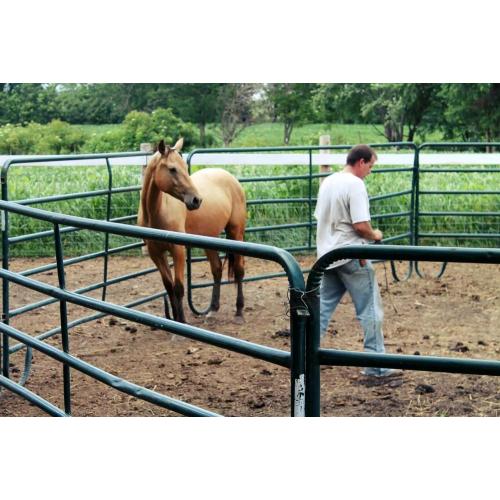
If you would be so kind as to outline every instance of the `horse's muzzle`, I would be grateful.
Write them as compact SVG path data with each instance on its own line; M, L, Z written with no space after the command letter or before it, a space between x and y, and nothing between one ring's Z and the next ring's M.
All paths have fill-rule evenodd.
M195 196L185 196L184 201L185 204L189 211L190 210L195 210L199 208L202 202L202 199Z

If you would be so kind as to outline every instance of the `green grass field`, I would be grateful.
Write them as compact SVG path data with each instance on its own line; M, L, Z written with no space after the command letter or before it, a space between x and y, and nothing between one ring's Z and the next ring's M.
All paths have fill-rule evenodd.
M320 135L330 134L332 144L385 143L386 139L383 135L383 129L382 125L369 124L365 125L329 124L309 124L294 127L289 145L318 145ZM249 126L243 130L230 147L262 147L283 146L283 123L263 123ZM103 134L122 126L118 125L73 125L88 134ZM432 141L437 142L443 140L441 134L433 133L424 137L417 134L416 142ZM220 130L217 125L208 125L208 130L212 131L222 145Z

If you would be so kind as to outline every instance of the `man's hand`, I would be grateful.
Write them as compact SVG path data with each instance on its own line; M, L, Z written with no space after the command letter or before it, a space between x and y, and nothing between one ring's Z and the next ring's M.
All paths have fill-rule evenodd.
M368 240L374 241L378 241L382 240L383 236L382 232L377 229L374 230L371 225L369 221L364 222L354 223L353 226L357 234L364 238Z
M375 241L381 241L383 238L383 234L379 229L375 229L374 231L373 229L374 237L372 239Z

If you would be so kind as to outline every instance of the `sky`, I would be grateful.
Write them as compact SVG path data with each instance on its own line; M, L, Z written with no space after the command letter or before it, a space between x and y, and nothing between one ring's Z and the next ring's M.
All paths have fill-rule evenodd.
M273 0L234 1L224 0L185 0L178 2L143 0L139 2L91 1L69 3L59 0L33 1L19 0L2 5L2 49L0 53L0 73L4 81L69 82L409 82L473 82L498 80L497 47L497 15L488 15L494 2L487 0L476 0L474 4L448 1L410 3L391 0L341 2L318 0L280 2Z

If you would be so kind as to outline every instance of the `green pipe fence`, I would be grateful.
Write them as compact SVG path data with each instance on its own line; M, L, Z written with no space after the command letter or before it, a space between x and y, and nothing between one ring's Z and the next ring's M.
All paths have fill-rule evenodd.
M253 240L261 242L278 238L278 245L293 253L314 251L315 222L312 218L312 207L316 201L317 181L326 175L313 173L313 153L347 151L351 145L317 146L196 150L190 153L187 159L190 168L193 160L211 157L247 155L249 163L252 157L260 159L259 166L275 162L287 163L293 171L296 167L292 163L298 161L292 156L300 152L305 167L300 175L266 175L256 176L240 170L239 180L247 187L260 183L270 183L301 182L302 190L307 196L291 197L285 192L286 197L256 198L247 200L250 210L265 206L288 206L295 212L302 213L302 219L294 223L279 223L273 220L271 224L249 226L247 233ZM400 152L406 150L412 151L413 165L402 167L393 162L391 168L376 167L373 178L388 174L411 172L412 176L406 189L373 194L371 198L372 204L382 203L410 198L405 210L374 209L373 219L383 226L387 242L407 242L418 245L420 237L432 237L440 245L439 240L453 235L462 239L498 239L498 233L479 231L474 235L466 233L421 232L421 218L466 217L472 219L487 217L498 220L499 211L469 212L465 215L458 212L419 211L420 198L430 195L429 191L419 189L420 172L427 173L428 169L420 166L419 161L421 149L488 148L498 147L498 143L483 143L463 144L459 143L427 144L418 147L412 143L373 144L380 151L397 151L406 166L409 162ZM42 164L67 160L76 164L85 160L104 161L107 175L106 189L77 193L66 193L56 196L37 197L18 200L23 204L43 204L91 198L105 198L104 219L117 222L132 222L135 218L137 199L128 210L134 214L111 217L113 196L128 194L137 196L140 186L114 187L111 161L121 161L135 157L145 163L147 155L143 153L119 153L96 155L69 155L57 157L15 158L7 161L2 168L2 199L8 200L7 173L11 166L18 164ZM88 254L88 259L103 258L102 296L106 297L107 285L107 264L110 253L129 252L140 246L132 244L110 248L109 236L104 235L103 250ZM52 236L52 229L11 237L7 244L35 243L39 238ZM191 270L188 264L188 302L193 312L200 313L193 304L192 291L199 286L191 283ZM400 278L392 260L391 269L395 280L408 279L412 274L414 263L409 261L407 274ZM302 244L286 245L285 238L294 231L299 231L298 236L292 240L302 239ZM473 168L475 172L497 173L499 168ZM399 231L386 230L385 226L399 220ZM439 172L449 173L464 170L460 169L439 168ZM79 228L63 228L64 233L79 233ZM462 194L462 191L439 191L434 194ZM193 257L192 262L204 261L204 257ZM151 266L146 272L154 272L155 268ZM497 191L491 191L487 194L498 195ZM200 284L200 289L211 284ZM260 279L267 279L268 275L262 275ZM341 166L344 160L336 159ZM246 280L259 279L247 276ZM444 272L445 262L439 275ZM480 192L486 194L486 190L469 192ZM252 165L245 165L244 169L248 169Z
M384 232L384 243L408 244L415 246L430 244L450 246L450 242L466 245L471 242L500 247L500 191L496 190L500 168L500 154L490 152L499 149L500 143L428 143L418 146L413 143L372 144L377 150L380 161L387 154L387 163L380 162L367 179L374 221ZM329 173L314 173L313 164L344 166L346 153L352 145L194 150L187 157L189 168L221 164L237 176L247 192L247 202L251 216L246 237L259 243L269 241L291 253L309 253L315 250L315 222L312 217L319 181ZM149 155L142 153L123 153L9 158L1 169L1 199L8 202L11 196L18 205L47 207L56 212L70 213L87 203L97 203L97 212L86 218L125 224L135 223L140 189L140 172ZM36 257L41 248L48 249L44 255L54 255L54 247L45 243L48 239L65 237L63 268L99 258L103 260L102 281L75 288L77 295L100 289L103 303L109 286L157 272L154 266L110 279L107 273L110 255L137 253L143 242L132 236L101 230L102 240L86 227L50 222L26 216L40 224L24 230L17 213L11 218L8 210L1 210L2 269L8 271L10 256L23 255L24 248L32 248ZM62 300L54 296L10 310L8 279L2 281L2 322L8 326L9 319ZM68 190L58 185L58 176L45 176L69 161L72 178L85 168L80 192L53 192ZM187 269L187 297L189 306L194 313L206 313L194 305L193 290L214 286L212 281L192 283L191 263L206 261L205 257L188 250ZM32 346L22 342L3 350L0 361L2 377L8 378L8 355L26 348L23 374L18 384L23 385L30 373ZM425 276L416 259L398 259L407 266L401 277L395 259L389 259L394 280L410 279L414 269L419 277ZM99 312L72 321L38 335L39 340L45 339L107 314ZM15 192L9 191L12 166L16 173L27 171L26 189ZM22 270L17 274L26 277L59 269L58 262ZM167 300L164 291L126 304L129 308L157 299ZM285 271L244 277L247 282L287 276ZM262 213L267 214L270 208L279 214L255 220ZM441 277L447 267L445 259L435 277ZM2 334L2 345L8 345L8 334ZM132 165L132 174L126 167ZM51 190L42 189L48 184Z
M100 370L70 355L67 333L70 327L67 318L66 302L70 302L101 313L110 314L169 332L263 360L290 369L291 379L291 416L304 416L305 342L305 323L308 313L302 298L305 288L302 271L291 254L281 249L264 245L254 244L130 226L53 213L0 200L0 210L46 221L54 224L54 230L59 288L10 271L4 267L0 272L5 291L11 282L37 291L60 301L60 317L63 351L47 345L37 338L32 337L9 326L7 320L0 324L0 330L3 336L2 349L2 376L0 383L3 387L11 388L13 384L4 380L10 378L9 367L10 341L11 337L56 359L63 362L65 414L70 414L71 393L69 368L73 367L121 391L186 415L213 415L208 412L137 386ZM291 348L289 352L264 346L177 322L161 318L65 290L64 273L65 269L59 225L68 225L100 232L131 236L240 254L272 261L282 266L288 278L290 293L290 318ZM49 402L41 403L39 398L35 398L18 383L15 391L49 413L55 414Z
M320 258L314 265L307 279L306 297L310 315L308 319L306 338L306 416L320 416L320 365L394 368L416 370L500 376L500 361L468 359L457 359L446 357L420 356L360 352L326 349L320 348L320 312L319 289L322 277L328 266L335 261L347 258L366 259L384 259L412 261L453 262L491 264L500 264L500 249L468 248L470 249L380 245L355 245L331 251Z
M15 200L26 206L31 205L48 204L80 200L105 198L105 219L119 221L130 220L133 216L111 218L112 196L121 194L134 192L138 193L140 186L114 187L111 161L128 162L146 164L148 154L135 152L133 153L119 153L80 155L43 156L33 157L13 157L6 160L3 165L0 172L1 192L1 200L9 201L9 173L12 167L20 165L27 169L30 175L28 184L30 195L34 189L44 185L44 177L33 178L32 172L41 165L45 166L49 165L54 171L61 163L72 166L72 174L82 163L91 165L90 169L95 170L104 165L105 169L104 182L106 189L97 189L92 191L43 196L31 196L27 199ZM53 236L56 230L32 232L28 234L17 236L11 236L10 220L8 211L3 211L1 223L2 235L2 269L8 269L12 245L17 245L27 242L38 242L42 239ZM108 284L108 263L109 255L121 252L127 252L134 248L141 247L142 243L123 246L111 249L109 245L109 234L105 233L103 244L103 250L74 258L68 259L64 262L68 265L99 258L103 258L103 281L92 286L102 288L102 297L105 298ZM8 325L11 316L9 308L9 296L8 283L4 280L2 284L2 321ZM29 346L26 351L23 374L19 384L24 384L30 373L32 350ZM58 267L54 264L24 271L28 275L38 274ZM3 350L2 355L2 372L5 377L8 369L7 359L9 353ZM14 313L27 312L47 304L44 302L32 304ZM68 227L60 230L63 234L76 233L81 229ZM152 267L143 273L152 272L156 269ZM56 179L51 179L53 183L58 183ZM2 335L5 343L6 336Z
M472 176L476 173L477 182L481 182L479 176L486 174L498 174L492 187L500 185L500 159L496 159L493 155L485 153L482 168L468 165L453 168L449 166L433 165L432 158L426 163L430 166L418 166L418 173L416 190L417 194L415 210L414 245L421 245L422 240L426 243L432 239L449 244L461 240L468 240L479 239L487 242L492 240L492 246L500 246L500 190L466 188L461 190L451 189L447 186L453 187L450 174L460 174L461 178L466 178L465 184L469 185L474 183ZM428 150L438 151L443 149L474 150L482 151L500 148L500 142L490 142L488 143L424 143L418 147L416 155L417 164L422 153ZM452 219L456 220L464 217L468 218L473 217L477 221L474 233L469 232L435 231L435 226L442 227L442 220L447 221L446 226L452 226ZM495 200L492 205L497 211L467 211L472 196L475 200L487 196ZM439 178L446 189L422 189L421 185L429 177ZM451 196L458 201L455 210L447 210L439 205L444 196ZM441 277L445 271L447 263L443 262L435 277ZM422 278L424 274L416 261L414 271ZM480 165L481 159L471 158L472 165ZM494 163L489 163L488 155L493 158ZM484 166L494 164L495 168ZM460 176L456 175L456 180L460 180ZM496 218L497 223L492 222Z

